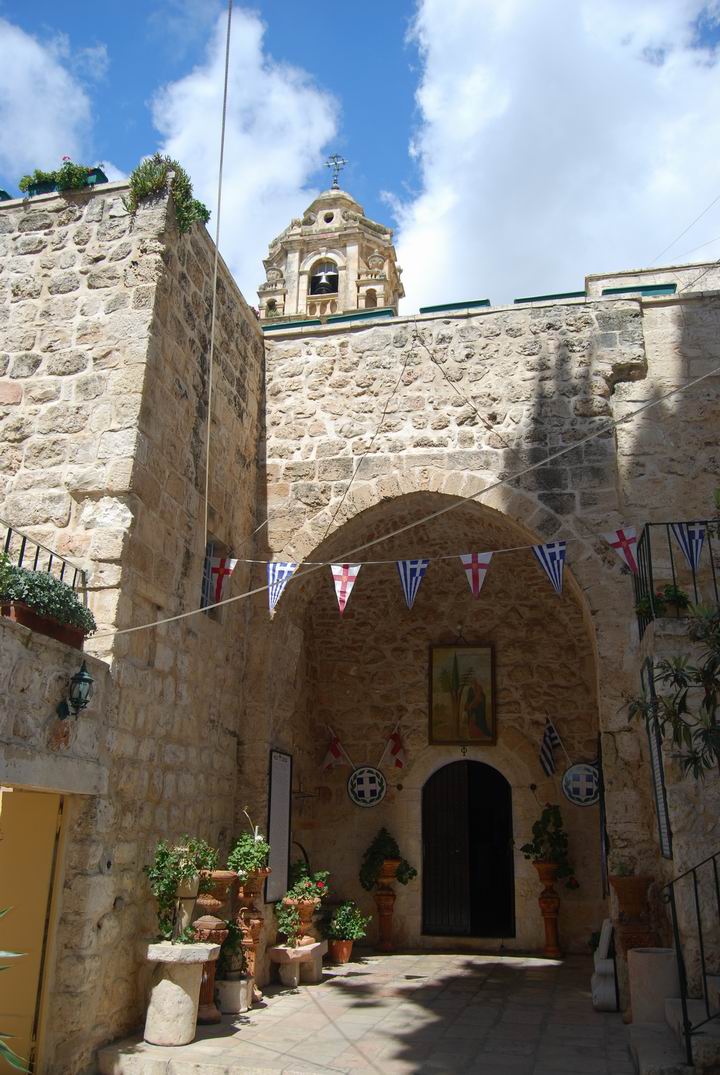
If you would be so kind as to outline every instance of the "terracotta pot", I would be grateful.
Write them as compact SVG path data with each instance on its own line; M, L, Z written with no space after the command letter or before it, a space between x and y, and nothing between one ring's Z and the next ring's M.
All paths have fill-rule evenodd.
M229 902L229 893L233 885L237 880L237 875L234 871L226 870L202 871L203 879L209 875L212 886L210 890L199 895L196 902L196 909L200 915L218 915Z
M647 918L649 914L649 905L647 895L647 891L653 879L648 876L632 876L610 875L609 880L617 896L619 912L619 917L627 919L634 919Z
M245 880L241 883L242 897L243 895L242 905L249 907L253 906L255 898L259 896L265 881L271 870L268 866L258 870L250 872Z
M331 961L336 964L345 964L350 962L353 944L353 940L337 939L328 939L328 953Z
M61 623L55 619L41 614L21 602L2 603L0 611L3 616L7 617L39 634L58 640L75 649L82 650L85 636L83 629L70 625Z
M377 882L380 887L387 887L396 877L397 871L400 865L401 859L385 859L382 864Z

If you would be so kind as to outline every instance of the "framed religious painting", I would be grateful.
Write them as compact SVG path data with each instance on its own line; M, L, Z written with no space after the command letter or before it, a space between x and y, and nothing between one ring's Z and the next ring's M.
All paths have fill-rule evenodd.
M478 745L496 743L494 653L492 645L464 643L461 644L439 644L430 646L429 707L429 742L436 745L445 744Z

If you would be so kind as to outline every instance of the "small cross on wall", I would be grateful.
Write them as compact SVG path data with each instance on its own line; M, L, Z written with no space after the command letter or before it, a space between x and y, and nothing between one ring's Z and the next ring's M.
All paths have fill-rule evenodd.
M331 189L339 189L338 177L340 172L349 162L336 153L331 155L325 163L325 167L331 168L333 175Z

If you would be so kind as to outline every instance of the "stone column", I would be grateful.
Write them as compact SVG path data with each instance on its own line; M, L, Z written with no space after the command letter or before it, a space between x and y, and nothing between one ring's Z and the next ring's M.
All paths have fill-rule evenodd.
M178 1046L190 1043L195 1036L200 990L204 964L209 961L214 966L220 951L220 945L216 943L174 944L169 942L148 945L147 959L158 964L154 973L144 1032L144 1040L153 1045Z

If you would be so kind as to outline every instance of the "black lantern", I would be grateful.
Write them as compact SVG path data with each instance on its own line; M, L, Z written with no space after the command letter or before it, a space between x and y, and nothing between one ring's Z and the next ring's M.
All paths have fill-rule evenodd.
M57 707L57 714L60 719L65 719L69 716L71 711L76 715L88 705L93 691L94 681L87 669L86 662L83 661L81 668L70 680L67 700L62 700Z

